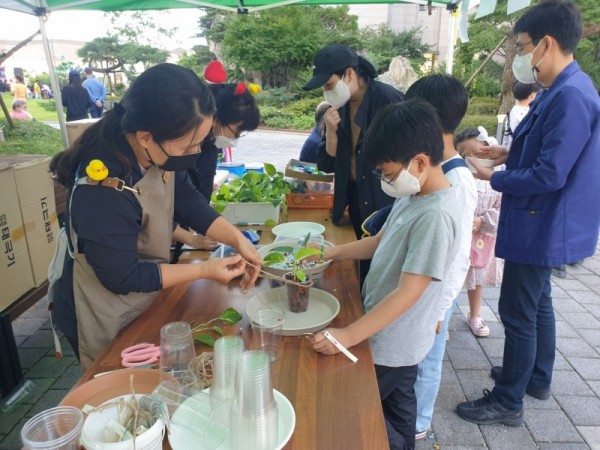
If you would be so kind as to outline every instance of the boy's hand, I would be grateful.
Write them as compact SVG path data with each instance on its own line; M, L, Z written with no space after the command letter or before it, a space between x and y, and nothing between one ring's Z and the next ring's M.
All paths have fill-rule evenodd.
M436 325L436 327L435 331L436 335L439 335L441 333L443 324L443 321L438 321Z
M319 332L313 337L311 341L314 350L320 353L328 355L333 355L341 352L340 350L323 335L323 332ZM329 333L333 335L338 342L347 348L353 345L346 329L340 329L328 328Z

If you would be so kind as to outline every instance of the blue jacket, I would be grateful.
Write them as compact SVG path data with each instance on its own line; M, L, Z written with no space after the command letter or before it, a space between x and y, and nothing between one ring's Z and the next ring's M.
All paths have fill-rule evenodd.
M546 266L556 266L581 260L594 254L598 240L600 221L600 98L589 77L574 62L565 68L550 87L538 94L527 115L514 132L514 138L506 165L506 170L494 173L491 179L492 188L503 193L497 236L496 256L518 263Z

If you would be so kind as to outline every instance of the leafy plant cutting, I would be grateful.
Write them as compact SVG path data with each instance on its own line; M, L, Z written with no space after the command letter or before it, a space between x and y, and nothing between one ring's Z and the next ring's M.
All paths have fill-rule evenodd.
M275 166L265 162L264 167L265 173L259 173L255 171L246 172L243 176L230 181L222 185L220 189L212 195L211 200L214 205L217 212L222 213L226 207L228 203L233 202L247 203L248 202L269 202L275 207L285 200L285 194L291 192L291 184L284 179L284 174L276 170Z
M205 333L208 332L214 332L220 336L224 335L223 325L233 325L241 320L242 316L235 308L227 308L221 315L206 322L195 326L193 321L191 322L193 338L197 341L206 344L212 347L216 339L213 335ZM222 322L222 325L212 325L218 321Z
M284 264L290 267L290 271L294 276L295 280L302 283L306 281L307 277L304 270L306 265L305 259L314 256L322 256L322 249L308 247L307 244L310 238L310 232L304 238L301 244L297 247L287 246L281 246L271 249L269 253L265 256L263 260L266 266L271 267L278 265Z

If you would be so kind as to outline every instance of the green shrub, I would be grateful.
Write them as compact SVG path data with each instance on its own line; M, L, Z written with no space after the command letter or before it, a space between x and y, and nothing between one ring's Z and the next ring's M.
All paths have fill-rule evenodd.
M323 100L320 98L312 97L314 98L306 98L295 101L285 106L284 110L295 115L312 115L314 123L314 113L318 104Z
M478 115L497 115L500 105L500 100L494 97L482 97L474 96L469 99L469 104L467 114Z
M460 132L466 128L476 128L479 126L483 126L488 132L488 136L496 136L497 124L497 120L495 115L487 115L467 114L463 119L460 124L457 130L457 133Z
M270 106L281 107L286 105L295 99L295 95L286 88L269 88L262 91L255 96L256 101L259 107L263 106Z
M302 115L294 118L289 126L285 128L290 128L298 130L311 130L315 126L314 119L314 115Z
M14 121L15 129L9 129L6 119L0 119L0 127L2 127L5 138L5 142L0 142L0 154L38 154L53 155L64 149L62 137L60 131L37 121Z

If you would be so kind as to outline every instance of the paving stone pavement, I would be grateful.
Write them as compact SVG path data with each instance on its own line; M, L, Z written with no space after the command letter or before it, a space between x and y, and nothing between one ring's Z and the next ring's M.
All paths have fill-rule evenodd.
M457 308L451 319L441 384L430 434L426 439L417 441L416 450L447 448L457 450L477 449L510 450L600 450L600 244L595 255L578 266L569 266L567 279L553 278L552 288L557 324L557 349L551 399L542 401L525 396L525 423L522 427L479 426L461 420L454 412L457 403L480 397L483 389L494 387L488 372L492 365L501 365L504 333L498 314L499 288L485 288L482 314L491 330L489 338L475 338L464 321L469 308L465 292L460 294ZM63 340L64 359L58 361L53 357L54 352L44 299L12 323L25 376L36 384L30 396L8 413L0 413L0 450L21 449L19 430L27 420L38 412L57 405L82 373L67 343ZM234 159L246 162L269 161L282 171L289 159L298 155L307 134L259 130L241 139L239 147L234 149Z

